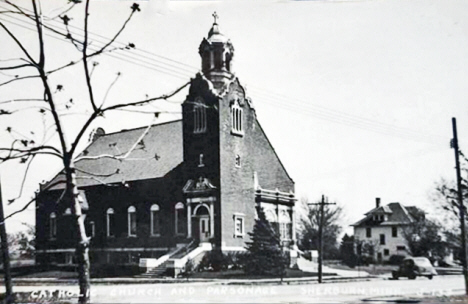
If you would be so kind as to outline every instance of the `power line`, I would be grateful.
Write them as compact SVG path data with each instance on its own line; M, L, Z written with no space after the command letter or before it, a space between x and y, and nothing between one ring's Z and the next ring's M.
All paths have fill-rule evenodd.
M440 140L446 137L424 133L409 129L403 128L362 117L341 112L318 105L305 102L305 101L280 94L274 93L258 87L253 87L253 90L264 97L266 103L297 113L307 113L324 120L361 129L386 135L394 136L410 140L435 144L435 140ZM184 67L166 63L147 56L130 53L125 55L126 56L106 53L104 54L117 59L175 77L185 79L193 75L189 69L198 70L194 67L154 53L138 49L136 51L142 52L149 55L164 59ZM89 34L109 40L109 38L89 31ZM100 39L92 39L103 45L106 45ZM77 27L69 25L72 29L83 31ZM123 46L128 44L117 41L115 42ZM73 35L83 35L73 31ZM53 19L49 20L60 23L60 21ZM16 17L8 16L19 21ZM54 37L62 41L66 42L65 40ZM21 22L25 22L32 25L22 19ZM148 60L142 60L141 57L142 57ZM55 27L48 24L49 27Z

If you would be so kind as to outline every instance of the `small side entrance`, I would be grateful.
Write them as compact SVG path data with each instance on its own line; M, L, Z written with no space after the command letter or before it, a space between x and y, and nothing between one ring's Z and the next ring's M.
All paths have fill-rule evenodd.
M201 216L199 219L199 234L200 242L208 242L210 238L210 221L208 215L204 216Z

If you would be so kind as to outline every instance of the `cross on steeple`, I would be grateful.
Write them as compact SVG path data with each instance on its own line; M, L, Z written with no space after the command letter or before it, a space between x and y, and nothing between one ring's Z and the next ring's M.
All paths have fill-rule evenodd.
M216 10L212 15L214 18L214 24L217 24L217 20L219 17L216 12Z

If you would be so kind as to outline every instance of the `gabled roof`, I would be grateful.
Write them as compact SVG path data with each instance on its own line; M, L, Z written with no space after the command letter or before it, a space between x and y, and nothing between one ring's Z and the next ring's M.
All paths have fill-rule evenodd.
M404 225L412 223L418 219L424 212L420 209L414 206L410 206L406 207L396 201L387 205L372 209L372 210L366 213L364 218L357 222L351 225L356 227L363 226L387 226ZM375 221L373 218L374 215L379 215L381 214L386 214L388 220L382 221Z
M162 177L183 162L182 120L152 125L149 129L147 127L125 130L100 136L93 142L78 156L75 164L78 186L83 187L103 184L122 183L130 181L149 179ZM59 173L49 184L64 180L63 174ZM63 183L50 188L55 189L65 188ZM136 146L127 157L126 154L135 144ZM140 143L135 142L142 136Z

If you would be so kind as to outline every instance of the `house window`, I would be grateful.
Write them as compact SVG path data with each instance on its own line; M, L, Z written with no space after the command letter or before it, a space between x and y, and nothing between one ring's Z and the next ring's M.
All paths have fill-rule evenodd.
M384 249L384 256L388 256L389 254L389 249Z
M111 208L109 208L106 213L107 213L106 226L107 224L107 237L113 237L114 235L115 222L114 217L114 210Z
M386 243L385 238L385 234L380 234L380 245L385 245Z
M176 234L181 235L185 234L185 215L184 204L181 202L180 202L176 204L175 209L175 222Z
M241 159L240 155L236 155L235 162L235 166L240 168L241 166Z
M243 135L243 109L237 104L239 103L236 103L232 105L231 110L231 119L232 133L240 135Z
M160 220L159 211L160 209L158 205L157 204L153 204L150 209L151 227L151 236L159 236L160 234Z
M245 233L244 232L244 215L242 214L235 214L234 217L234 229L235 227L234 236L237 237L243 237Z
M55 239L57 235L57 222L56 215L53 211L50 215L50 220L49 224L51 225L49 226L50 232L50 237L51 239Z
M397 237L398 236L398 232L397 227L392 227L392 237Z
M206 119L206 109L202 99L198 97L195 101L194 112L194 133L202 133L206 132L206 127L207 126Z
M129 237L134 236L136 236L137 227L136 216L136 209L134 206L130 206L128 209L128 235Z
M406 249L406 247L404 246L398 246L396 247L397 251L405 251Z
M371 238L372 237L372 233L371 228L367 227L369 228L366 228L366 236L367 238Z

